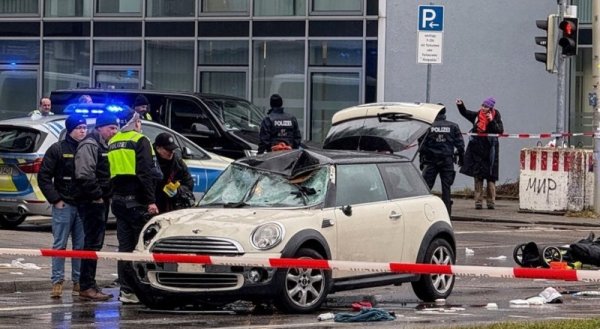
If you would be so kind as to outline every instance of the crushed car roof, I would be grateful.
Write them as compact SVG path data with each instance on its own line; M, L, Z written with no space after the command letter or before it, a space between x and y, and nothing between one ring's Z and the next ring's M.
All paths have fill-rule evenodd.
M297 150L271 152L256 156L239 159L235 163L241 165L250 167L284 176L290 179L328 164L374 163L394 162L405 161L411 161L407 157L400 156L382 153L369 152L347 151L307 149L301 149Z

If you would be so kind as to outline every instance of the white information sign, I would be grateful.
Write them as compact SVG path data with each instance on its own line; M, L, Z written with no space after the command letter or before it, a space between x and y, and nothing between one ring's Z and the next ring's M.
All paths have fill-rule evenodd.
M443 36L443 32L418 31L417 62L423 64L442 64L442 52Z

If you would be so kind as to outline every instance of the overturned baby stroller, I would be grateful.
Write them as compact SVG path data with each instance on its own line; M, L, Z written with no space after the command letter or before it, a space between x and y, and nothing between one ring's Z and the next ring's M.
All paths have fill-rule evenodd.
M513 252L513 259L519 266L537 268L537 267L550 268L552 262L566 262L570 268L579 268L582 264L594 266L600 266L600 238L595 239L595 235L592 231L588 237L570 245L556 246L540 246L534 242L530 242L517 245Z

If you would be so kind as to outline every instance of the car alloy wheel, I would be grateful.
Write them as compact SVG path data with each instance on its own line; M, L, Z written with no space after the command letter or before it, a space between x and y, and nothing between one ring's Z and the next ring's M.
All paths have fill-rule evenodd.
M449 296L452 290L454 283L454 275L444 274L433 274L431 275L421 275L420 281L412 282L413 289L418 298L426 302L430 302L440 298L445 298ZM433 240L427 249L423 263L441 265L453 265L455 262L455 258L453 250L450 245L445 239L438 238Z

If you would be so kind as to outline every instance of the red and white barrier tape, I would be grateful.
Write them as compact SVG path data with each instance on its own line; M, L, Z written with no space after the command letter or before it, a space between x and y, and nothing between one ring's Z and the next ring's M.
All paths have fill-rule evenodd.
M536 268L523 268L447 265L400 263L384 263L306 259L278 258L253 258L244 256L234 257L179 254L163 254L159 253L149 254L113 252L103 252L68 250L38 249L20 249L0 248L0 255L36 256L72 258L99 259L145 262L172 263L191 263L211 265L282 268L294 267L365 272L393 272L423 274L447 274L462 277L547 279L575 281L600 282L600 271L582 270L567 270Z
M564 133L540 133L536 134L524 133L517 133L513 134L505 133L500 134L484 133L464 133L464 135L482 137L487 137L510 138L535 139L543 139L564 137L588 136L592 137L596 135L594 132L574 133L570 133L566 132Z

